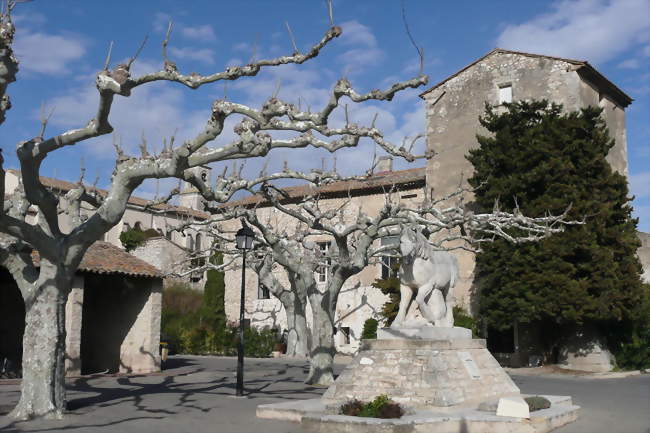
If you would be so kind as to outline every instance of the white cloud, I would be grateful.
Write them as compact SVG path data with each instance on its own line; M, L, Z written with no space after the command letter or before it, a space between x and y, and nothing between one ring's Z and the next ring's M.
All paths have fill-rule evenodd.
M196 61L211 65L215 63L214 55L214 51L210 49L206 48L199 49L195 48L188 47L178 48L174 47L170 47L171 58L175 59L190 60Z
M341 23L343 31L340 43L351 48L338 56L339 62L343 63L345 72L351 75L356 74L376 65L385 58L385 52L379 48L375 37L370 28L354 20Z
M200 25L195 25L189 26L181 22L177 21L169 14L162 12L157 12L154 16L153 29L159 33L165 33L167 30L170 22L172 22L172 29L173 33L178 32L182 37L202 42L213 42L217 40L216 35L212 26L208 24Z
M507 26L499 36L496 43L501 47L537 53L589 60L594 63L606 62L628 49L634 44L643 41L643 37L650 29L650 3L646 0L565 0L554 3L552 7L553 11L536 17L527 22Z
M70 72L69 67L69 63L79 59L86 53L85 42L80 36L72 35L58 35L39 32L30 32L28 28L23 31L17 33L14 48L17 57L20 63L20 70L46 74L66 74Z
M216 40L216 35L211 25L202 25L189 27L185 26L181 28L181 33L185 38L192 39L204 42L212 42Z
M184 89L165 83L154 83L156 84L139 87L127 98L116 96L111 112L110 121L117 135L121 137L123 147L126 153L137 154L141 135L143 131L150 146L149 152L159 152L162 146L162 140L176 133L176 142L180 143L184 140L192 137L202 129L211 114L209 105L192 111L186 109ZM67 94L48 101L48 106L57 107L50 122L53 128L74 128L85 125L89 119L93 117L97 109L98 95L94 85L87 85L83 88L74 89ZM114 159L114 150L112 146L112 138L107 135L86 141L82 146L96 157ZM153 62L142 61L141 64L148 64Z
M619 64L617 68L628 69L637 69L639 66L639 61L636 59L627 59Z

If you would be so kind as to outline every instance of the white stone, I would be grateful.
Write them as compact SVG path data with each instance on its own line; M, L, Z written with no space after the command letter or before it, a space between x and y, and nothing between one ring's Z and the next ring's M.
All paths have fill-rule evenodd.
M370 365L374 364L374 361L371 359L366 357L362 357L360 361L360 364L365 365Z
M529 407L525 400L521 397L517 396L512 396L510 397L503 397L499 399L496 415L499 416L503 416L519 418L530 418L530 414Z
M416 339L439 340L447 340L472 339L472 334L470 329L459 327L442 327L427 326L423 327L412 327L383 328L378 330L377 339Z

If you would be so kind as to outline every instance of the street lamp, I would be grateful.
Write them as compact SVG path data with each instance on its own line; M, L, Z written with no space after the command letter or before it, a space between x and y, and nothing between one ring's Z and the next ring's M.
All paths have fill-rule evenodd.
M240 307L239 328L239 337L238 354L237 373L236 396L243 396L243 378L244 356L244 323L245 289L246 251L252 248L253 241L255 234L246 224L242 218L242 227L236 234L236 245L237 249L242 250L242 270L241 293Z

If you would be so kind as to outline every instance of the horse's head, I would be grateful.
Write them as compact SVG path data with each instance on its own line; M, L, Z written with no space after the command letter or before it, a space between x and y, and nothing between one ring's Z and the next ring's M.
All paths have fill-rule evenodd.
M408 256L414 251L416 243L416 235L412 228L408 227L404 227L401 233L400 240L400 250L402 257Z

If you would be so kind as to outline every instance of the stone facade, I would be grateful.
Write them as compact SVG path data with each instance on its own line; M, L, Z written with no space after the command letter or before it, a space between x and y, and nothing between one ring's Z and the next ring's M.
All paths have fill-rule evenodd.
M387 394L395 401L408 407L418 409L430 409L456 406L477 407L479 403L500 397L519 394L519 389L487 350L484 340L473 339L469 338L448 340L440 339L427 340L417 339L389 339L365 340L358 355L344 370L322 397L326 404L337 406L355 398L364 401L371 401L378 395Z
M336 332L335 339L338 352L352 354L358 350L364 322L369 318L382 319L379 313L388 298L371 284L382 275L381 264L375 264L367 266L363 271L346 282L339 297L335 319ZM280 301L272 296L268 299L260 299L257 274L249 267L246 273L246 294L245 317L251 320L251 326L286 329L286 315ZM385 203L385 196L381 188L365 188L358 184L350 193L350 198L345 189L341 195L330 192L322 195L320 203L323 209L336 209L349 201L342 214L342 219L347 222L354 221L360 210L369 215L376 215ZM393 178L398 179L405 173L409 173L408 182L398 185L399 190L395 193L401 200L417 205L424 197L424 168L399 171L387 171L378 173L377 177L384 176L389 183ZM225 292L226 314L229 322L238 323L241 280L241 269L227 271L225 277ZM287 233L292 233L297 226L296 220L271 207L260 205L257 209L259 219L275 227L286 227ZM288 286L286 273L279 268L276 277L281 282ZM226 229L237 230L240 224L237 220L224 225ZM328 237L313 237L314 242L329 242ZM311 326L311 312L308 306L307 314L308 326ZM247 202L241 201L230 204L234 206ZM324 283L319 284L324 287Z
M187 260L192 251L166 238L161 236L147 239L144 243L135 248L130 254L166 272L174 271L177 274L183 274L186 270L191 269L191 261ZM165 287L178 283L188 283L194 288L198 290L203 290L206 274L203 272L196 272L184 277L165 277L164 282ZM207 244L202 247L207 249Z
M625 107L633 101L586 62L496 49L466 67L420 95L426 103L427 141L429 150L435 152L435 156L427 163L427 185L432 191L432 197L442 197L458 189L459 185L467 186L466 179L472 176L473 169L471 164L465 157L469 150L477 146L476 134L486 134L478 120L485 110L485 102L497 107L503 102L546 98L552 102L563 104L565 109L571 111L590 106L601 106L611 135L617 142L608 155L608 160L614 169L627 176L627 146L625 126ZM468 306L474 298L473 273L475 263L473 254L461 251L458 255L461 275L457 288L458 295ZM471 205L472 197L469 193L465 200Z

